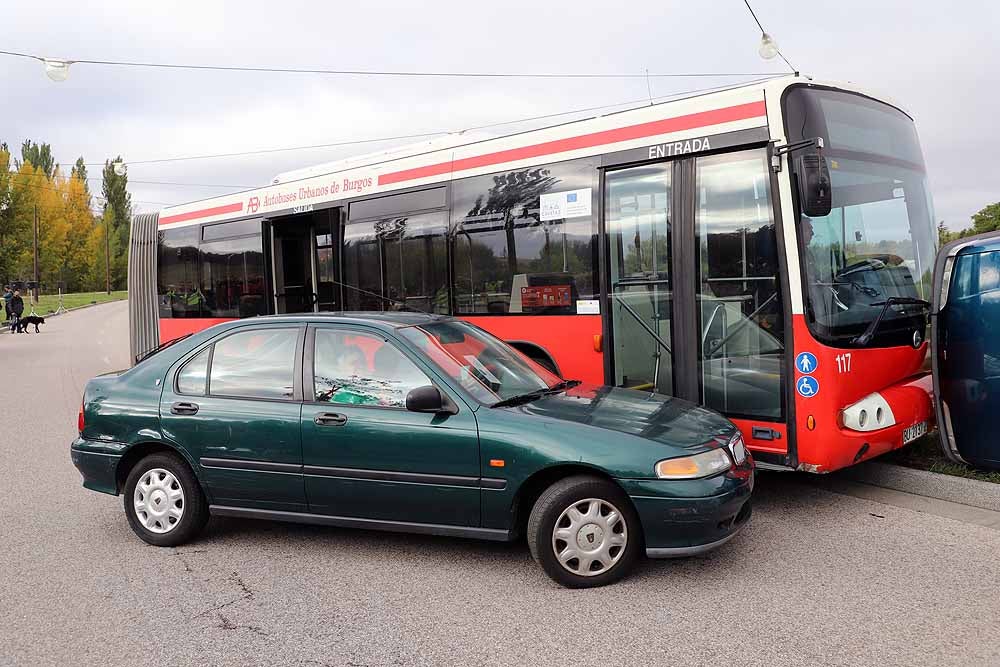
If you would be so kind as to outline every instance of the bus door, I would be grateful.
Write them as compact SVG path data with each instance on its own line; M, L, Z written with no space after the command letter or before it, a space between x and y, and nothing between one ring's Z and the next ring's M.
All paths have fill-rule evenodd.
M340 293L336 269L339 232L339 209L333 208L273 219L271 223L271 249L274 307L276 313L292 313L340 310Z
M608 253L608 301L613 381L616 385L668 394L694 401L725 414L739 425L748 443L764 461L787 465L788 441L784 360L786 343L777 240L765 148L642 165L604 173L605 222Z

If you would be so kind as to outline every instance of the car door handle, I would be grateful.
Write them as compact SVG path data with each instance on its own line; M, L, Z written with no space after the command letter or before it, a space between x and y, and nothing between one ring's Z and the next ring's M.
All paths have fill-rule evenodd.
M348 419L346 415L335 413L324 412L316 415L314 419L314 423L320 426L340 426L345 425Z
M197 413L200 407L197 404L189 402L174 402L171 407L171 413L175 415L193 415Z

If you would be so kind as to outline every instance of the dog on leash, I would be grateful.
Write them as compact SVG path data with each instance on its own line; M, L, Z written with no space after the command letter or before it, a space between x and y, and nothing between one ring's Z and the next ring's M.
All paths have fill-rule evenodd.
M36 333L40 333L39 326L40 325L45 323L45 318L37 315L29 315L20 318L14 325L14 333L28 333L28 326L33 325Z

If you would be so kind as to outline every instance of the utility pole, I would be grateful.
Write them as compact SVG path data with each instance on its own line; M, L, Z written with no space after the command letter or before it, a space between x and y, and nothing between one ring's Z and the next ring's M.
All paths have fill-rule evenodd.
M34 303L37 304L39 297L39 263L38 240L39 223L38 220L37 203L33 208L34 213L33 224L33 276L34 284L33 295Z
M111 219L105 213L106 233L106 286L107 294L111 295L110 261L110 223Z

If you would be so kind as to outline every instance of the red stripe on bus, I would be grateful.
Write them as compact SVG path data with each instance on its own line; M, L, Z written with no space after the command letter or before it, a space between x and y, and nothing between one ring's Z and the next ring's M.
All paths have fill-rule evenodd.
M210 208L197 210L170 216L161 217L158 222L161 225L217 215L242 211L243 207L243 201L231 204L223 205Z
M752 118L766 116L766 106L764 100L644 123L572 137L451 161L382 174L378 178L378 185L384 185L509 162L598 146Z

